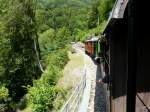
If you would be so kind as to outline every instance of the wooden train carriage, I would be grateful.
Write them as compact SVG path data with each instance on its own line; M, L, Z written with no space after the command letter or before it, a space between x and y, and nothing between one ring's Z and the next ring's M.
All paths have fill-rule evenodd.
M92 53L92 42L89 40L88 39L85 43L85 52L89 55L93 54Z
M100 62L101 54L101 50L100 37L96 37L96 40L92 43L94 43L94 51L93 56L94 60L98 63Z
M96 58L100 58L101 56L101 48L100 50L101 45L100 47L100 43L101 42L97 41L96 52Z
M86 41L85 44L86 48L85 46L85 52L93 58L96 58L94 57L98 56L98 54L100 51L99 47L100 45L98 41L98 38L93 38L91 39Z
M115 4L103 34L105 34L105 38L109 41L109 65L110 70L109 73L112 79L110 82L110 111L113 112L130 112L128 111L137 112L149 112L150 106L150 72L149 74L150 66L149 67L150 60L150 53L148 53L150 48L148 39L145 35L141 38L135 37L135 31L134 33L133 27L133 23L127 23L131 20L133 22L132 18L128 18L128 10L131 9L127 7L129 6L128 0L117 0ZM129 32L133 31L132 34ZM131 39L132 35L134 38Z
M86 40L85 45L85 53L88 54L88 42Z
M99 46L98 39L99 38L95 37L91 39L92 45L92 52L91 56L92 58L96 58L97 55L98 57L98 51L99 53L98 49L99 51L98 46Z
M88 41L85 41L85 53L88 54L89 52L89 45Z
M91 45L91 51L90 56L93 57L94 49L94 44L92 40L90 41Z

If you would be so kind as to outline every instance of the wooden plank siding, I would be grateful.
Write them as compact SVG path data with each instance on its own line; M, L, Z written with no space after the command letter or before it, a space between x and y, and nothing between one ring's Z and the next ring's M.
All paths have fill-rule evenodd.
M123 19L120 19L114 22L112 26L106 31L108 32L107 37L109 41L110 39L110 73L112 76L112 93L110 98L111 100L111 112L126 112L127 104L126 100L127 92L127 87L126 89L127 81L127 71L128 61L127 53L128 55L127 47L128 49L127 42L127 33L128 35L127 28L127 20L125 16ZM135 41L136 41L136 53L137 53L135 58L137 58L137 66L136 79L135 77L136 83L136 87L137 93L148 108L150 109L150 62L150 55L149 50L150 52L150 46L149 41L150 39L146 36L150 34L147 32L139 32L136 34L142 35L143 33L143 36L141 37L137 37ZM136 106L135 108L136 112L148 112L148 111L139 99L140 98L136 97Z
M113 96L112 103L112 112L126 112L126 90L127 72L127 37L126 39L127 35L126 24L123 23L125 22L121 20L115 24L115 27L113 27L113 33L111 34L110 45L110 74L111 74L113 79L112 80L112 98Z

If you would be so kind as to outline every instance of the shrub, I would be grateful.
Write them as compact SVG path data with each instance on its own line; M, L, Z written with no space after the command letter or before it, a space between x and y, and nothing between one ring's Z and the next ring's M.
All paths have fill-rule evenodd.
M0 86L0 112L6 112L8 108L7 105L8 99L9 101L8 95L9 97L8 90L8 89L3 86Z
M58 106L56 106L57 108L57 109L61 107L62 105L62 100L58 101L60 102L54 103L55 100L58 96L62 98L60 99L64 98L65 95L63 94L65 93L64 90L58 87L54 86L46 85L43 84L37 87L33 87L29 89L29 94L28 99L31 107L33 111L34 112L46 112L50 111L54 108L54 104Z

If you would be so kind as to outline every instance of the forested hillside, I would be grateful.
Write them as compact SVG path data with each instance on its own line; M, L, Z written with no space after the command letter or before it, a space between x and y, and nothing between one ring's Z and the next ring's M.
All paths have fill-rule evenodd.
M67 53L71 48L69 44L72 41L84 41L87 37L89 35L93 34L97 35L102 32L111 9L114 2L114 0L0 0L0 112L12 112L19 108L21 109L28 108L35 112L46 112L54 109L58 110L64 102L67 91L64 89L56 86L57 82L62 75L62 70L68 61L68 55ZM61 98L59 102L54 102L57 97Z

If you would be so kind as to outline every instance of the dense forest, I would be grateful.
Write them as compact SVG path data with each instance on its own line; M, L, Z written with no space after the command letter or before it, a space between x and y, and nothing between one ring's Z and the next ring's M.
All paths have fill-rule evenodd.
M72 41L83 41L90 35L99 35L103 30L105 26L114 2L114 0L0 0L0 112L13 112L18 108L22 109L27 108L31 109L31 112L46 112L54 110L56 111L60 109L66 99L65 95L68 91L63 88L57 87L57 82L62 75L62 70L68 61L68 56L67 52L72 49L71 48L69 43Z

